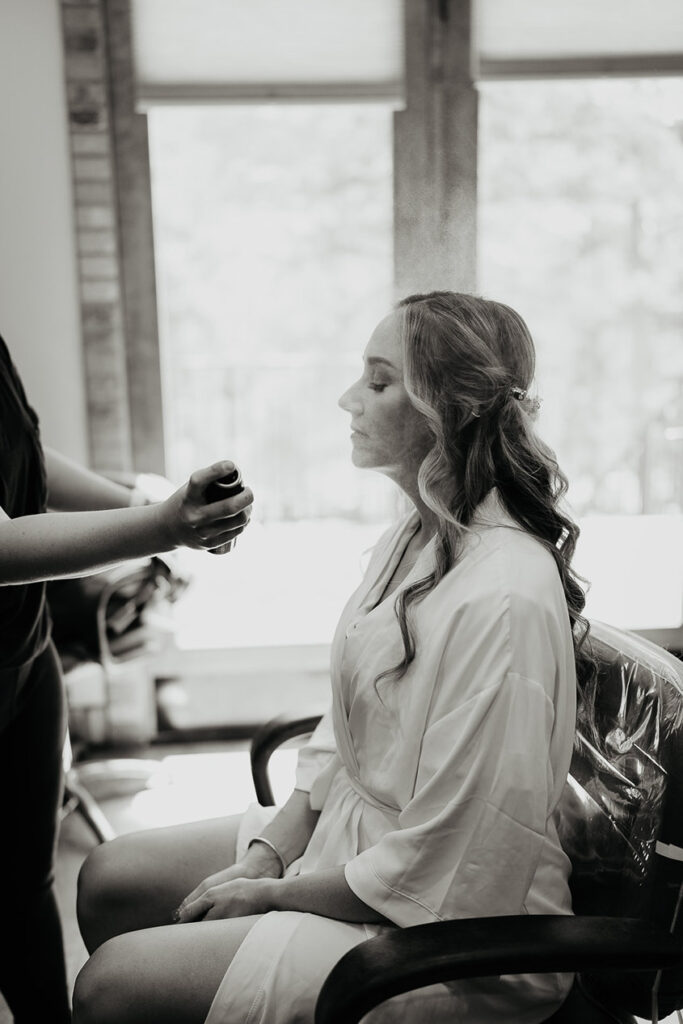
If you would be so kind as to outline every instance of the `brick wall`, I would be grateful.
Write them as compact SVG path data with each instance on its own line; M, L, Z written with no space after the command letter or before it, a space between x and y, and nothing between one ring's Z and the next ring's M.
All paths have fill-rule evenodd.
M129 470L133 467L121 273L119 225L116 192L116 165L111 124L111 96L105 12L102 0L61 0L67 99L74 193L76 230L91 466L99 470Z

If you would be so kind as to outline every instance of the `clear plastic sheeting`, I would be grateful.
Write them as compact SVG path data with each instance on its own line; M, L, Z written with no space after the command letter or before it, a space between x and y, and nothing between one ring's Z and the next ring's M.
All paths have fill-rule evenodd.
M679 897L683 883L683 663L660 648L636 636L593 621L589 640L599 665L597 678L587 685L579 700L577 733L570 775L561 804L560 839L574 867L571 882L575 913L591 915L616 915L647 918L683 936L683 916L678 913ZM600 973L583 979L596 995L610 1005L644 1018L650 1016L654 974L637 972L629 975ZM683 970L664 972L658 980L658 1009L661 1017L683 1005Z

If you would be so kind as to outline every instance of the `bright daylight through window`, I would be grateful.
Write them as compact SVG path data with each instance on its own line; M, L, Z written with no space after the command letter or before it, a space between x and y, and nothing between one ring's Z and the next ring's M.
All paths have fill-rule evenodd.
M342 604L359 577L359 554L370 546L396 510L391 485L375 473L356 470L350 462L348 416L336 407L337 397L358 374L367 335L392 302L392 113L389 105L278 105L153 108L149 118L169 474L178 481L194 466L222 456L235 457L256 495L254 522L229 559L198 558L192 570L202 578L201 613L189 597L178 634L180 645L217 646L328 643ZM504 82L480 83L479 172L479 290L522 311L537 342L542 434L554 448L571 482L569 500L584 529L577 564L593 582L588 612L633 629L677 626L681 620L680 516L683 511L683 249L683 81L678 78ZM651 595L646 606L633 603L639 593Z
M654 629L681 625L683 568L680 518L683 508L683 248L683 79L492 82L480 86L479 191L479 289L509 303L525 315L537 345L539 394L543 401L539 426L570 480L569 500L583 528L576 564L593 582L589 612L625 627Z
M195 466L226 457L236 459L255 494L254 520L228 559L188 555L196 583L179 610L177 641L180 646L246 646L329 642L345 599L360 579L360 558L395 512L393 488L377 474L358 471L351 463L349 416L337 407L337 398L360 375L362 352L372 328L390 307L392 296L392 165L391 108L387 105L315 105L262 105L152 109L149 120L168 473L178 482Z

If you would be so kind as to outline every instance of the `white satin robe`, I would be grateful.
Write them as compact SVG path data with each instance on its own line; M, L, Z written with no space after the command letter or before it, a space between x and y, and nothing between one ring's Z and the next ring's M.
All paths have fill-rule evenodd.
M322 811L306 852L287 872L307 873L343 863L348 884L363 901L401 927L448 919L495 915L570 913L569 862L558 841L554 815L569 767L575 723L575 671L569 619L557 569L550 553L509 519L493 494L483 504L460 561L412 611L417 649L415 659L401 680L385 679L374 687L376 675L400 661L403 650L393 603L396 595L377 603L419 521L414 512L386 533L376 547L362 583L345 607L332 646L333 707L299 757L296 787L310 792L311 806ZM291 911L265 914L248 934L225 975L205 1024L312 1024L316 997L329 970L347 950L388 926L353 924ZM366 1017L367 1024L537 1024L561 1003L572 981L571 974L508 976L433 986L386 1002ZM238 849L264 827L264 809L253 807L244 815ZM401 588L425 575L434 563L433 542L428 544Z

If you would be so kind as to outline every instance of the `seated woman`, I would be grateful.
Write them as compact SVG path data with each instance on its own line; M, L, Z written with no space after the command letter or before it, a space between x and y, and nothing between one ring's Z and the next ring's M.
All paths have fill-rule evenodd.
M365 350L363 375L339 400L351 417L354 464L386 473L404 491L414 508L378 542L362 583L344 609L331 649L333 707L299 757L296 791L277 813L254 806L242 816L136 833L95 849L83 867L79 898L81 929L92 956L78 978L73 1002L77 1023L300 1024L312 1022L317 995L329 970L348 949L383 930L454 918L507 914L571 913L568 860L559 845L554 815L569 767L575 723L576 663L583 669L583 594L569 566L578 530L557 506L566 486L551 452L534 435L529 389L534 371L534 346L522 318L506 305L463 294L437 292L408 297L377 326ZM550 1015L568 993L571 975L493 977L431 988L391 1000L368 1016L368 1021L533 1024Z

